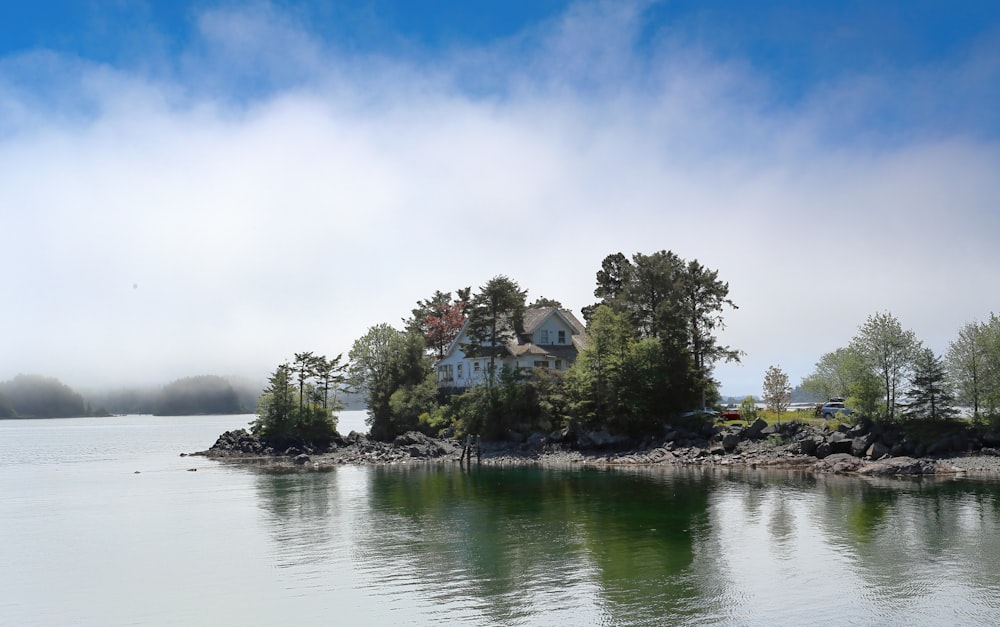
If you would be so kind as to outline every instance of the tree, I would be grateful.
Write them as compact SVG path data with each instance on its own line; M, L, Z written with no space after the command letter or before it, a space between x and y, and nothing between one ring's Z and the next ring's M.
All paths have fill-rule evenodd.
M697 261L687 262L671 251L662 250L650 255L635 253L631 262L621 253L606 256L597 275L597 287L594 293L602 301L584 312L589 321L600 304L607 305L626 317L633 327L638 338L654 338L660 342L662 361L657 366L664 378L661 384L670 388L668 409L707 404L715 393L716 383L712 378L712 368L719 360L738 361L741 352L717 343L716 333L724 327L723 310L728 307L735 309L736 305L728 298L728 284L719 280L717 271L708 270Z
M419 332L423 335L427 348L439 359L443 358L445 352L457 336L466 320L466 309L470 299L471 287L458 289L453 300L450 292L436 291L430 299L419 301L412 311L412 317L404 321L406 330Z
M772 365L768 369L765 375L763 386L763 394L762 399L767 409L779 415L786 411L790 402L792 388L791 388L788 375L778 367Z
M757 419L757 411L756 400L751 396L746 396L741 402L739 409L741 419L749 423Z
M466 350L465 354L477 353L490 359L487 382L491 383L496 373L496 357L501 356L506 347L507 343L516 339L516 335L523 330L523 316L527 291L520 289L517 283L505 276L499 275L488 281L472 299L468 310L469 320L468 333L471 340L470 350Z
M880 382L874 373L865 362L861 354L853 347L845 347L823 355L817 363L815 371L803 379L801 388L820 398L845 398L848 405L869 416L875 414L878 408L880 393Z
M549 308L553 307L555 308L562 309L563 307L562 302L544 297L539 297L527 307L532 308Z
M294 357L293 368L297 378L299 389L299 399L298 406L300 413L303 409L303 395L306 382L313 376L314 363L316 359L312 352L304 352L300 353L295 353Z
M985 396L987 361L986 325L974 321L968 323L959 329L958 337L950 343L946 357L948 369L957 392L957 398L972 407L974 417L978 418L980 413L980 405Z
M802 388L824 399L837 397L846 398L851 395L851 389L857 374L857 361L859 356L849 348L839 348L832 352L824 354L816 364L814 372L802 380Z
M291 366L286 362L276 367L275 371L269 376L268 384L258 401L257 413L258 417L253 426L252 430L266 440L286 440L291 436L293 429L293 413L295 409Z
M341 364L342 354L338 354L335 358L329 359L324 356L317 356L313 363L313 374L316 379L318 390L322 393L321 397L322 405L325 409L337 411L342 408L337 398L337 392L346 382L345 372L348 364ZM331 389L335 392L332 404L329 397Z
M6 400L4 413L21 417L48 418L75 417L84 416L86 412L85 404L82 396L57 379L36 375L19 374L11 380L0 383L0 397Z
M905 405L904 415L910 418L924 418L936 420L954 417L957 413L954 403L954 398L947 380L946 370L942 359L934 354L930 349L918 350L914 363L914 372L911 389L907 391L910 401Z
M863 361L881 382L884 395L884 409L886 418L891 421L895 418L897 399L901 388L912 369L913 362L920 345L913 332L904 329L895 317L887 312L870 315L864 324L859 327L859 331L851 343L851 348L857 351Z
M324 399L317 384L315 365L336 363L339 359L331 361L309 352L296 354L295 366L286 362L279 365L269 377L268 385L258 399L257 408L257 418L250 429L271 446L278 449L293 445L327 449L336 437L337 418L332 413L328 403L321 403ZM296 401L296 387L298 391L298 401Z
M627 413L621 402L620 392L623 388L624 368L634 345L637 341L634 330L624 316L606 305L598 305L594 311L588 328L589 344L578 356L566 375L565 386L573 413L584 420L589 426L597 427L603 420L614 420Z
M398 413L401 408L411 407L413 403L405 403L397 396L396 412L393 407L392 398L399 390L405 390L426 384L431 372L430 360L425 353L426 347L421 334L417 332L403 333L384 323L370 328L366 335L355 341L349 353L349 381L353 388L365 395L372 438L386 440L417 426L416 415Z

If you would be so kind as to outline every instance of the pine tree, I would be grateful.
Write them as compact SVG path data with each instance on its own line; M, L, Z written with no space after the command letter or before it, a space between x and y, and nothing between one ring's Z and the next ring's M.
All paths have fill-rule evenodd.
M905 406L904 416L908 418L922 418L937 420L954 417L957 413L951 388L948 383L946 370L942 359L934 354L929 348L918 351L914 364L914 374L912 380L912 388L906 392L910 400Z

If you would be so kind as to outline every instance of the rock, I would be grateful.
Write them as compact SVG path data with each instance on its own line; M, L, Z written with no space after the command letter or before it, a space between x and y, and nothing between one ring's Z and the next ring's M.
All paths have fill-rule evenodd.
M848 473L855 472L860 468L862 464L861 460L847 453L836 453L830 455L814 464L814 470L821 472Z
M403 447L415 444L425 445L430 443L430 438L421 432L415 431L409 431L396 437L393 442L393 445L397 447Z
M295 464L300 465L304 465L310 461L310 457L303 453L295 456L293 460Z
M769 425L761 418L757 418L747 429L747 437L751 439L758 439L761 435L762 431Z
M609 432L605 429L600 429L602 430L589 432L586 434L586 438L593 447L602 448L609 446L612 442L612 438Z
M923 460L919 460L909 457L898 457L869 463L859 470L860 474L876 476L909 475L935 474L937 471L937 467L935 463Z
M824 440L816 446L815 452L815 456L819 459L823 459L827 457L832 453L832 449L830 443Z
M725 434L722 439L722 447L727 451L731 451L735 449L738 444L740 439L738 434L730 432Z
M867 435L862 436L858 436L851 439L851 448L850 453L856 457L861 457L865 456L866 452L872 444L873 438Z
M874 460L880 459L891 453L890 449L885 444L880 441L876 441L866 450L865 454L870 458Z
M795 451L801 454L808 455L814 455L817 444L815 440L807 437L792 443Z
M546 436L542 433L535 432L528 436L526 442L527 446L533 449L539 449L543 447L546 441Z
M831 454L846 454L851 455L853 440L847 439L846 434L839 432L835 432L830 437L828 441L830 448Z

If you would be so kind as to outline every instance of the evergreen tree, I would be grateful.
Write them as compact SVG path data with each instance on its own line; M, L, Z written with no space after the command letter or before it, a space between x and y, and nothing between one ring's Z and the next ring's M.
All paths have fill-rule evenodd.
M508 342L516 339L517 334L523 331L523 318L527 291L520 289L517 283L505 276L500 275L493 278L472 298L468 311L469 319L468 332L471 342L466 354L476 354L490 358L487 381L491 384L496 374L496 358L502 356Z
M910 401L904 406L904 415L909 418L924 418L932 420L951 418L958 414L954 404L954 397L947 379L947 375L943 360L928 349L923 349L918 352L914 361L914 371L911 388L907 392Z

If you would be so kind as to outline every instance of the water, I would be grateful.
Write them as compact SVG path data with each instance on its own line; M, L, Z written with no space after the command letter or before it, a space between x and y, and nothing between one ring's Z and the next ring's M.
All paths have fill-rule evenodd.
M271 625L279 623L377 625L671 625L996 625L1000 619L1000 482L972 480L879 481L778 472L673 469L559 470L434 467L339 468L328 472L280 474L178 454L207 448L223 430L245 426L249 417L130 418L0 421L0 625ZM345 411L340 430L363 429L363 414Z

